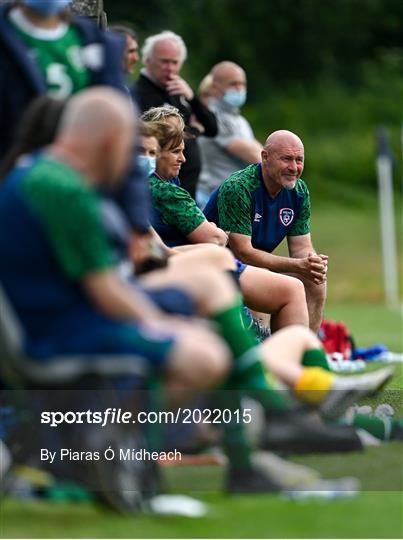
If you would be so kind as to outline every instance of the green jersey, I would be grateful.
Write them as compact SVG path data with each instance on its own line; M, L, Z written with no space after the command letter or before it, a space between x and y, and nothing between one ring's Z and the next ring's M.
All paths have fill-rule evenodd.
M84 62L82 41L76 28L65 23L61 23L55 30L47 30L35 28L23 17L19 11L12 11L9 17L18 35L28 48L37 65L42 73L50 94L63 99L68 97L89 85L89 72Z
M282 241L285 237L305 235L310 233L310 221L311 209L309 192L306 184L302 179L298 180L295 187L291 191L283 187L276 197L272 198L266 189L263 180L260 164L253 164L240 171L233 173L211 196L204 210L207 219L214 222L222 229L252 237L252 246L263 251L272 252Z
M165 243L170 247L189 244L187 236L206 220L202 212L197 206L194 200L187 191L179 186L176 178L168 181L162 180L154 174L149 179L153 206L152 219L152 225Z
M27 204L33 211L44 230L63 273L71 279L79 279L89 273L105 270L113 266L113 261L107 238L102 224L98 197L95 191L84 182L79 173L60 162L49 158L40 158L28 173L21 186L23 197Z

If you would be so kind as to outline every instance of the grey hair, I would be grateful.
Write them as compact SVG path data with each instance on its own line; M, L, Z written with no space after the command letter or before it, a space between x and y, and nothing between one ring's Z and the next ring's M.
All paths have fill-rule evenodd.
M187 49L185 44L183 40L180 36L169 30L162 31L164 32L147 37L142 48L142 61L144 65L148 59L149 60L152 55L155 45L159 42L167 40L175 42L179 46L180 52L180 63L183 64L187 57Z
M138 41L138 37L137 34L134 29L129 26L121 24L114 24L108 26L108 31L110 31L120 34L118 35L129 36L136 41Z
M153 107L144 112L141 116L141 120L144 122L163 122L170 118L176 118L181 129L183 130L185 129L185 125L183 117L180 112L176 107L169 105L158 107Z

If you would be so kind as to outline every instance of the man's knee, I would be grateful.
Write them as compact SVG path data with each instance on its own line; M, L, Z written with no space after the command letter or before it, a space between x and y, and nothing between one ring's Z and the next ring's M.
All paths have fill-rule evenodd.
M213 244L208 243L204 244L198 244L194 249L180 253L170 259L170 267L186 268L197 268L202 264L209 265L210 267L222 270L232 270L236 268L235 260L231 252L226 248Z
M179 339L177 345L172 353L172 357L168 365L168 370L171 377L178 377L183 385L191 389L203 390L215 387L223 380L228 373L230 368L230 354L228 349L224 342L217 336L208 330L202 329L195 329L186 334L182 335Z
M191 292L194 298L198 303L199 308L202 315L209 315L216 310L220 308L227 303L231 303L235 298L236 294L236 290L235 286L229 277L221 270L202 265L195 269L183 279L183 283L187 290Z
M321 348L321 344L319 340L315 334L308 328L302 325L296 324L298 325L291 325L278 331L272 339L280 340L284 340L284 344L292 342L300 347L304 350L311 349Z
M290 293L294 300L302 303L306 302L306 290L303 282L296 278L290 278L289 284L288 286Z
M324 305L326 298L326 293L327 289L326 284L327 283L317 284L311 282L307 282L305 285L305 292L307 300L317 305Z
M305 284L297 277L282 275L281 278L281 298L284 305L288 305L292 304L293 306L302 305L306 305L306 291Z
M231 252L227 249L223 247L213 244L206 244L203 248L203 253L205 260L209 262L215 266L215 268L223 270L231 270L236 268L235 260Z
M312 349L321 348L321 344L317 336L308 328L301 325L293 325L287 328L290 332L290 339L296 340L300 342L305 349Z

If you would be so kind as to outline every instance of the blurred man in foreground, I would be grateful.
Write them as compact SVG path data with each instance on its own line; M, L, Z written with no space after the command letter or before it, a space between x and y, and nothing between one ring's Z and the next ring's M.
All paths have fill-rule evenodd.
M21 321L27 337L26 354L41 363L54 358L72 355L79 355L84 369L115 374L137 372L139 362L157 367L164 373L168 386L171 382L177 388L215 382L216 375L225 373L227 357L225 348L212 333L196 325L176 324L175 331L167 331L175 325L142 292L121 281L114 270L114 263L102 223L97 188L118 184L130 161L136 128L135 117L130 100L116 91L105 87L97 87L79 93L70 100L63 114L56 139L44 152L35 154L21 167L17 166L7 178L0 192L0 212L5 230L14 230L14 235L0 234L0 279ZM104 358L107 354L114 356L106 366ZM99 361L92 355L101 355Z

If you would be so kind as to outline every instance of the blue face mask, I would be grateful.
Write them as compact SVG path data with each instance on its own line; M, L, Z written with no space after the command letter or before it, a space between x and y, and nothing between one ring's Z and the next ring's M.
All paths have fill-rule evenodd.
M156 158L154 157L143 155L139 155L137 159L138 159L138 163L141 168L143 169L144 173L147 177L154 173L156 169Z
M223 102L232 107L240 108L244 105L246 101L247 93L245 89L240 90L234 89L227 89L224 94L223 98Z
M70 4L72 0L23 0L23 4L32 9L45 16L52 16L57 14L62 11Z

